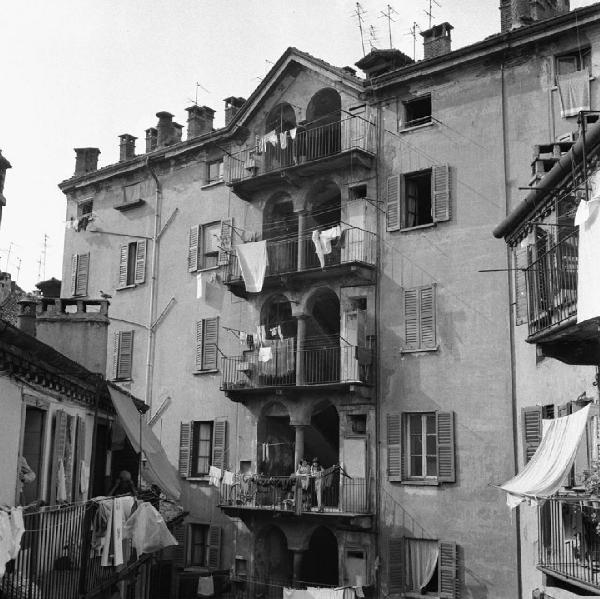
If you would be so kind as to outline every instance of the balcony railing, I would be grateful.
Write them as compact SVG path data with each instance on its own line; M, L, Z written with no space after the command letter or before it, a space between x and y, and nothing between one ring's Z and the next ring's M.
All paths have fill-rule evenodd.
M600 501L577 498L554 498L547 501L538 511L539 555L538 559L539 567L545 571L564 577L576 584L581 583L600 590Z
M316 513L331 514L370 514L369 489L368 480L363 478L348 478L335 472L321 482L320 501L318 497L319 489L314 477L310 477L307 488L303 489L299 478L293 476L289 477L238 476L234 485L221 485L220 494L220 505L226 507L234 507L242 509L294 512L298 514Z
M268 265L265 273L266 277L321 269L321 265L316 252L311 233L300 237L275 241L267 240ZM331 253L324 256L324 267L330 267L358 263L374 266L376 261L376 234L357 228L350 228L343 231L338 243L333 245ZM238 282L242 280L241 270L236 254L231 254L226 277L228 283Z
M286 147L282 148L279 143L274 146L268 143L265 151L260 154L257 146L248 147L239 152L228 157L225 179L229 185L264 174L294 167L353 150L360 150L374 155L376 148L376 125L361 116L355 116L340 121L303 130L298 127L296 137L292 140L288 135Z
M539 256L526 270L529 315L528 319L530 336L551 328L569 319L577 314L577 281L578 259L578 231L574 231L566 236L557 244Z
M320 385L342 383L370 383L372 375L372 350L355 346L332 346L308 348L296 351L296 338L270 341L271 351L268 361L261 361L261 355L258 350L248 351L241 356L223 358L221 390L228 391L255 389L271 387L289 387L307 385ZM300 368L297 367L300 359Z

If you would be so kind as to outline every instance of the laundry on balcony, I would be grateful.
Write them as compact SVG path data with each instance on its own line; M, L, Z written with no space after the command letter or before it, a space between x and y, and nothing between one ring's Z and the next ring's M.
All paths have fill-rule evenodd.
M0 580L4 574L6 564L17 557L21 546L21 541L25 530L23 522L22 507L14 507L5 510L0 508Z
M600 260L600 201L598 181L600 174L596 173L593 180L592 197L589 201L581 200L576 213L574 224L579 227L579 239L577 285L577 319L578 323L600 316L600 279L597 271Z
M267 241L262 241L245 243L236 246L238 260L245 285L246 291L256 293L261 292L268 263L267 250Z
M341 237L342 231L340 224L323 231L315 230L312 234L312 241L315 247L315 250L322 269L325 265L325 256L332 253L332 241Z
M258 362L258 372L259 376L268 377L280 377L288 375L295 371L295 338L292 337L284 339L263 340L263 346L259 349Z
M536 452L521 472L499 487L507 493L507 505L512 509L525 500L534 505L539 500L544 500L556 494L560 489L574 462L578 448L587 424L590 406L588 405L573 414L548 421L544 420L544 429L542 439Z
M561 106L561 117L569 117L576 116L582 111L590 111L590 91L589 74L587 70L582 70L567 74L561 75L557 78L558 88Z

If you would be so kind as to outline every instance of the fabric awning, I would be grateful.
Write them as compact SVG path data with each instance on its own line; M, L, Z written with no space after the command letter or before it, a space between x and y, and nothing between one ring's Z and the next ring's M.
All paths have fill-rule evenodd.
M573 414L544 422L544 433L540 444L537 450L523 470L512 479L500 486L507 494L507 505L512 508L527 500L547 499L559 491L574 462L581 439L585 430L590 408L590 404Z
M124 429L136 453L140 451L140 445L147 462L141 474L146 480L159 486L164 493L173 499L178 500L181 494L181 486L179 477L175 468L170 462L162 445L143 417L138 411L129 395L109 384L108 388L121 425Z

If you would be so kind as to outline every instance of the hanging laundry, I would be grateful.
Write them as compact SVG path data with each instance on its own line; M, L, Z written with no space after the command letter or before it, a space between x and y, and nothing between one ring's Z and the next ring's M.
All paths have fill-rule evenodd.
M258 325L257 328L256 340L256 344L260 347L260 346L265 345L264 344L266 340L266 330L264 325Z
M271 336L273 337L277 336L278 331L278 327L271 327L269 331Z
M246 289L249 292L257 293L262 291L266 268L268 264L267 249L267 245L266 241L259 241L242 244L237 246L237 255Z
M251 334L247 334L247 345L250 350L253 350L254 348L254 336Z
M87 496L89 488L89 483L90 469L88 464L83 460L81 460L80 475L80 479L79 484L81 496L85 498Z
M213 576L212 575L208 576L202 576L198 578L197 595L204 597L209 597L214 595L214 585Z
M197 287L196 291L196 295L197 299L199 299L203 297L203 282L202 273L197 273L196 281L197 283L196 287Z
M57 475L56 502L65 502L67 499L66 482L66 478L64 464L62 459L59 459Z
M312 241L315 247L315 250L319 260L322 269L325 263L323 249L321 244L320 233L317 229L312 234Z
M132 514L123 527L123 538L131 538L139 558L142 553L152 553L169 546L178 545L177 541L170 532L167 527L161 514L148 502L142 502Z
M286 131L279 133L279 139L282 150L287 148L287 131Z
M590 84L588 72L586 68L585 70L557 76L557 80L561 109L561 117L568 117L577 116L580 111L590 110Z
M264 137L266 142L271 144L275 147L277 147L279 139L275 129L271 131L264 135Z
M113 515L114 499L108 499L106 507L106 531L101 542L101 566L106 567L111 566L110 559L110 551L112 543L113 533L112 535L113 527Z
M297 130L298 129L294 128L290 130L289 133L292 140L295 140L296 136Z
M10 510L10 522L12 546L9 551L10 559L16 559L21 546L21 541L25 530L23 518L23 507L15 507Z
M9 514L3 510L0 510L0 579L4 575L6 564L11 558L12 546L12 538L10 520Z
M339 238L341 235L341 229L340 225L337 225L320 233L320 239L322 250L325 255L330 254L332 250L331 243L333 240Z
M312 595L309 594L306 590L296 589L284 587L283 590L283 599L312 599Z
M113 525L112 529L113 553L113 565L116 566L123 564L123 526L124 522L123 505L120 498L115 498L113 504L113 516L112 521Z
M242 345L246 345L248 336L246 332L240 331L239 334L239 338L240 342Z
M278 324L276 333L280 340L282 340L284 339L282 331L281 325L279 325Z
M261 347L259 350L258 361L261 362L269 362L272 358L272 351L271 347Z
M214 466L210 466L209 471L209 484L218 488L221 480L222 474L221 469Z
M355 593L356 597L360 599L364 599L365 595L364 594L363 587L361 586L356 586L355 589Z
M224 485L231 486L234 484L234 477L233 473L229 471L225 471L223 474L223 481L222 481Z
M597 275L597 266L600 259L600 198L595 195L594 184L592 190L592 197L589 201L581 200L576 213L574 224L579 227L579 239L577 269L577 319L578 323L600 316L600 305L598 301L600 294L600 280ZM594 179L600 178L600 173L596 173Z

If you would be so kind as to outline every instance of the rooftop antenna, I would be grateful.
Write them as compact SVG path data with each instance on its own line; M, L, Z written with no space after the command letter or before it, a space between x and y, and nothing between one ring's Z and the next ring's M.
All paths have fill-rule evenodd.
M371 50L376 48L377 38L377 34L375 29L373 25L372 24L369 28L369 43Z
M8 272L9 267L11 251L14 244L12 241L9 244L9 246L6 261L6 269Z
M421 30L419 24L413 21L413 25L409 31L409 33L413 38L413 60L417 61L416 60L416 48L417 34L417 30Z
M196 82L195 87L195 98L194 103L197 107L198 105L198 88L200 88L205 92L208 94L212 93L208 90L198 82ZM191 101L191 100L192 99L188 100Z
M356 2L356 7L355 12L351 15L357 17L358 25L361 37L361 43L363 52L363 56L366 54L365 49L363 29L363 23L364 21L363 16L366 12L361 5L360 2Z
M21 267L21 263L22 261L20 257L18 257L18 263L16 277L15 281L18 282L20 274Z
M49 238L47 234L44 234L43 248L40 257L38 261L38 280L45 280L46 257L47 255L47 244Z
M433 4L437 5L436 6L441 8L441 5L436 1L438 0L428 0L429 6L429 10L424 10L425 14L429 17L429 28L433 27L432 26L433 14L432 10L433 8Z
M389 4L387 4L387 12L381 11L379 18L386 18L388 21L388 27L389 41L390 49L393 48L391 28L391 23L397 21L392 18L392 14L398 14L393 7Z

